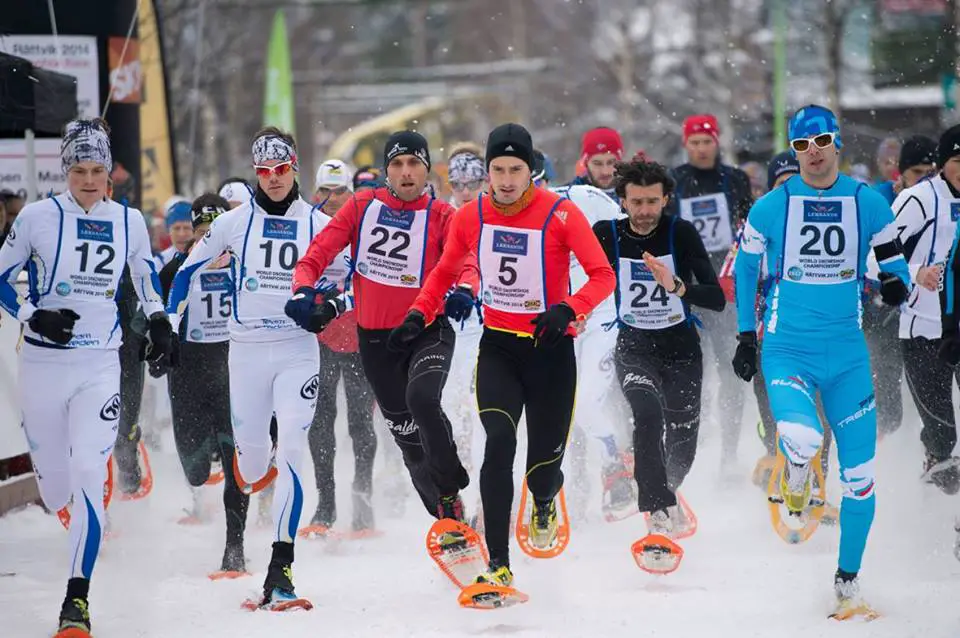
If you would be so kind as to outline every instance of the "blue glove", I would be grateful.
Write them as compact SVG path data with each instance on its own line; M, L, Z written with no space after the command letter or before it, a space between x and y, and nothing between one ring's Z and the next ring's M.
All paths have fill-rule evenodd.
M458 286L446 299L444 312L449 319L462 322L466 321L471 315L472 310L475 305L475 300L469 287L462 286Z
M284 310L285 314L295 322L299 327L305 327L309 321L316 305L316 292L313 287L304 286L297 289L294 294L286 303Z

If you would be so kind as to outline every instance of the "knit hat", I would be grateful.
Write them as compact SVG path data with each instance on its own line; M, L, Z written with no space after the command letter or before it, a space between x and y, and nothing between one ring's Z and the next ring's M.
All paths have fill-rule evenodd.
M352 192L353 188L353 177L350 168L342 161L338 159L330 159L322 163L317 171L315 181L315 188L318 189L322 187L332 189L341 187L345 187Z
M112 170L112 159L109 135L98 120L81 120L72 120L66 125L60 149L62 171L66 173L77 164L88 161L103 165L109 174Z
M900 152L898 164L898 170L902 173L908 169L915 166L927 164L935 164L937 160L937 142L926 136L918 135L910 138L903 143Z
M507 123L496 127L489 135L486 147L486 166L488 170L493 159L505 156L515 157L525 162L532 171L534 166L533 147L532 140L529 132L521 124Z
M583 135L582 142L581 156L585 161L594 155L601 154L609 152L614 154L618 160L621 160L623 155L623 142L618 132L612 128L604 127L598 127L588 131Z
M837 149L843 148L840 136L840 129L835 114L827 108L819 105L811 104L800 109L791 117L788 127L788 136L790 140L811 138L826 133L835 133L835 145Z
M184 198L170 205L165 211L165 224L168 229L174 224L180 222L188 222L192 223L192 204Z
M719 140L719 125L716 117L710 114L699 114L687 117L683 123L683 143L685 144L690 136L698 134L706 134L711 136L715 140Z
M533 177L533 181L542 180L549 182L555 180L555 173L552 161L547 155L540 151L535 149L534 152L534 165L532 169Z
M378 188L384 185L379 169L368 165L358 168L353 177L353 190L355 191L361 188Z
M448 162L448 181L452 183L466 183L485 180L487 177L487 172L483 159L471 152L462 152L451 157Z
M408 130L393 132L386 142L384 149L384 155L383 164L385 168L395 157L410 154L418 158L426 167L429 172L431 165L427 140L420 134L416 132Z
M796 174L800 172L799 163L794 154L788 151L779 154L773 157L768 165L767 172L767 186L768 190L772 190L777 179L787 173Z
M945 131L941 136L938 144L937 159L937 165L941 168L953 157L960 154L960 124L953 126Z
M242 202L248 200L253 194L251 187L244 181L236 180L223 183L217 194L229 202Z

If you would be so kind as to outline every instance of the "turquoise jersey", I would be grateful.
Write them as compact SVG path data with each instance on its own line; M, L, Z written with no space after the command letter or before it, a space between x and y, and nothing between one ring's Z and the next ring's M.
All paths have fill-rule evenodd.
M861 296L870 248L883 247L877 251L880 271L896 275L909 286L909 271L899 248L892 210L881 193L845 175L840 175L834 185L823 191L808 186L798 174L756 202L750 210L735 264L738 329L742 332L756 330L755 293L762 257L766 260L771 275L764 289L766 308L764 322L767 339L802 339L843 335L861 330Z
M873 185L874 190L878 191L887 201L891 207L897 196L893 189L894 182L890 181L883 182L880 182Z

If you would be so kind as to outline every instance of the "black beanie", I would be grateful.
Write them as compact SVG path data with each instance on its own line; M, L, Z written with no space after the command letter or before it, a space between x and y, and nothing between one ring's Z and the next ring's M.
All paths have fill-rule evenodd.
M940 138L937 150L937 163L939 168L943 168L948 160L957 155L960 155L960 124L951 127L944 132Z
M768 190L772 190L777 179L781 176L788 173L799 173L800 169L799 162L792 152L788 151L779 154L773 157L768 165L768 179L767 186Z
M512 156L524 161L533 172L534 165L534 151L531 137L528 131L520 124L508 123L497 127L490 133L486 146L486 166L488 170L493 159L504 156Z
M416 132L408 130L393 132L385 143L383 164L385 168L392 159L398 156L408 154L416 156L426 167L428 171L432 168L429 153L427 140L420 134Z
M898 170L902 173L912 167L924 164L935 164L937 160L937 142L926 136L919 135L910 138L903 143L900 154L898 164Z

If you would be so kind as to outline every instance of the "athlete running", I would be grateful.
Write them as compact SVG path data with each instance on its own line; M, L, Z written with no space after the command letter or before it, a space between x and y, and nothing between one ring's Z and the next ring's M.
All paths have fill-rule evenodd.
M104 489L108 461L113 450L120 410L120 384L118 312L115 300L123 267L129 266L139 298L148 317L146 355L151 360L164 356L170 348L171 328L163 307L149 238L142 213L107 198L107 183L112 164L109 130L102 120L74 120L66 126L61 147L61 165L67 177L67 192L25 206L0 249L0 305L23 324L23 344L19 356L19 399L23 425L43 502L50 511L58 511L73 501L69 530L70 564L66 595L59 615L59 631L87 636L91 630L88 593L105 526ZM28 298L20 298L14 287L18 274L25 267L30 275Z
M509 586L513 578L509 563L508 539L514 487L513 470L519 420L525 411L528 437L525 477L534 500L530 544L544 550L556 541L559 526L556 498L563 484L562 463L572 416L576 384L576 363L573 345L574 321L581 320L614 290L615 277L582 212L570 201L532 185L533 147L529 132L518 124L504 124L492 130L487 141L485 162L492 192L460 208L452 223L445 252L401 324L389 336L390 344L404 348L416 343L439 321L438 310L464 264L477 249L481 279L484 325L477 366L477 404L487 438L480 481L486 539L490 558L489 571L478 577L478 582ZM588 274L588 282L574 294L569 294L569 266L572 252Z
M391 347L387 338L392 329L403 323L405 312L445 250L448 226L455 210L447 203L435 199L426 184L431 160L425 138L411 130L393 133L385 144L383 161L388 186L362 192L348 200L297 264L293 281L294 296L287 302L286 314L305 330L318 333L343 310L334 300L318 304L311 290L326 268L349 246L354 270L351 282L357 315L360 355L367 378L423 504L432 517L465 520L460 492L470 480L459 458L450 423L441 406L442 392L448 376L456 336L446 317L442 316L403 350ZM458 285L473 292L477 289L476 267L466 267ZM439 311L445 303L440 299L433 311Z
M278 610L303 602L295 596L292 574L295 543L303 501L301 462L317 400L319 356L316 339L303 333L283 312L297 259L328 221L302 198L297 181L298 163L295 141L290 135L270 126L255 135L251 151L259 185L250 200L217 218L177 272L169 296L168 307L178 327L194 282L227 251L235 260L229 354L230 405L236 450L237 476L245 493L251 493L263 479L276 474L276 485L273 503L273 551L258 606ZM277 442L274 450L268 426L274 413L277 421ZM311 291L318 281L319 275L310 282Z
M824 107L813 105L798 110L790 120L789 139L800 165L800 173L760 200L750 211L735 265L739 337L733 365L736 375L749 382L758 371L755 294L762 259L772 266L772 284L767 292L762 365L786 467L780 479L780 493L789 512L800 515L811 500L811 463L824 441L812 394L819 389L826 416L836 437L843 495L840 517L841 539L835 590L841 616L868 611L859 600L859 571L876 506L874 460L877 432L874 394L865 340L860 329L861 295L868 251L873 250L879 263L882 300L895 307L906 300L910 278L888 204L878 193L839 172L840 131L834 114Z
M663 165L637 160L617 165L615 187L628 218L595 222L593 229L617 277L615 299L617 334L615 355L616 373L633 415L634 475L639 488L637 504L641 512L648 512L649 533L669 535L682 531L686 523L677 505L676 492L691 468L697 450L703 370L699 336L693 321L692 305L719 313L727 303L697 229L690 221L662 214L675 186Z

